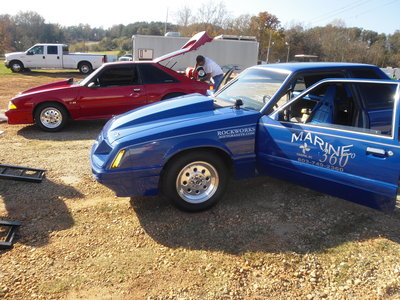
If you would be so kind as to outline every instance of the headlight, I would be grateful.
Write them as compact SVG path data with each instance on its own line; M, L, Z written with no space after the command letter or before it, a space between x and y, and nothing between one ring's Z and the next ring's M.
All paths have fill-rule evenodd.
M8 106L8 110L17 109L16 105L10 101L9 100Z
M120 150L116 157L115 158L111 166L111 168L118 168L125 153L125 150Z

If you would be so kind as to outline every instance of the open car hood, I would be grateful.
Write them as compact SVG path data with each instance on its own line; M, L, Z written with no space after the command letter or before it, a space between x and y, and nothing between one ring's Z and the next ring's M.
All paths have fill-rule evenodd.
M153 60L154 62L158 63L162 61L170 59L177 56L185 54L189 52L197 49L205 44L205 43L210 42L213 40L205 31L203 31L196 34L186 43L181 47L181 49L175 51L164 55Z

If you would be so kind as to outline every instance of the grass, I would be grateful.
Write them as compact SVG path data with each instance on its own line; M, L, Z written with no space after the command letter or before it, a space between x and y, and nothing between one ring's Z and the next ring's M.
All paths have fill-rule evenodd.
M0 63L0 75L6 75L13 74L10 69L6 68L3 62L3 60L1 60Z

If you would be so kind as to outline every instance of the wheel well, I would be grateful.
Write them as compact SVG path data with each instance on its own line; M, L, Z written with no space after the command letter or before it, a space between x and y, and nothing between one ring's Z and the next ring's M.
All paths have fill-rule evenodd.
M167 162L164 166L161 173L160 180L160 185L162 180L164 172L168 167L171 164L179 157L186 154L193 152L202 151L213 153L220 157L228 168L229 173L232 175L233 168L233 164L231 159L229 155L224 151L220 149L212 147L199 147L197 148L184 150L175 154L171 157L169 158Z
M10 65L11 67L12 63L17 62L19 62L23 67L24 65L21 61L17 59L14 59L10 61Z
M181 92L171 92L173 93L169 93L163 96L161 100L164 100L172 98L181 96L186 95L185 93Z
M37 109L41 107L42 106L49 104L54 104L61 105L66 111L68 115L69 118L70 116L70 115L69 111L66 106L62 103L55 101L47 101L39 103L34 107L32 114L33 119L35 119L35 116Z
M86 63L91 66L92 69L92 64L88 61L80 61L78 64L78 68L80 68L82 64Z

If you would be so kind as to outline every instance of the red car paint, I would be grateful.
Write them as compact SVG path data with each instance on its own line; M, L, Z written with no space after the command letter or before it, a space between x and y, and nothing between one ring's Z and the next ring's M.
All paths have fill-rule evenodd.
M143 62L123 62L105 64L80 83L75 83L70 79L40 86L27 90L14 97L11 101L17 108L7 110L8 124L27 124L34 123L35 110L40 104L48 102L56 102L62 104L68 112L70 120L79 120L106 119L150 103L156 102L174 95L197 93L206 94L209 84L190 79L158 63L160 62L191 51L212 40L206 33L202 32L197 34L179 50L163 56L153 61ZM124 67L133 67L136 71L134 84L119 86L109 86L105 87L95 86L90 87L90 78L94 79L101 76L102 72L115 68ZM160 70L162 74L166 74L171 78L163 82L149 83L144 82L142 66Z

